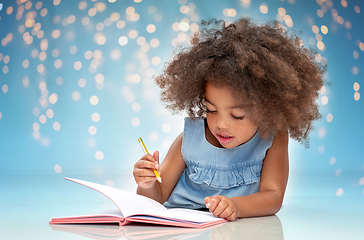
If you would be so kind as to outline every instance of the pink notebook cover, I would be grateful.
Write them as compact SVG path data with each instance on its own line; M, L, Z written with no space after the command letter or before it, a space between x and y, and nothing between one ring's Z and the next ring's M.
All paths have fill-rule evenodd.
M103 226L105 225L83 224L53 224L51 226L52 230L67 232L82 236L96 240L105 240L106 238L110 240L127 239L140 239L138 240L147 239L188 239L192 237L196 238L200 235L215 228L216 227L202 228L183 228L166 226L162 226L139 224L134 224L125 226L111 225Z

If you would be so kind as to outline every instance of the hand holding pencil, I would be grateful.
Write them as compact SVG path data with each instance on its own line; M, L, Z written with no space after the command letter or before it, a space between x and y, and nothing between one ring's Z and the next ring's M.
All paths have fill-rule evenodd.
M149 154L149 153L146 147L145 146L144 142L143 142L142 138L139 138L138 140L145 154ZM162 180L157 170L155 169L153 169L154 173L157 178L157 179L161 184Z
M144 144L143 140L140 137L138 140L145 154L144 156L135 163L133 172L136 183L142 188L147 189L151 187L152 187L156 180L158 180L161 184L162 180L157 170L159 167L159 152L157 151L154 152L153 155L150 154Z

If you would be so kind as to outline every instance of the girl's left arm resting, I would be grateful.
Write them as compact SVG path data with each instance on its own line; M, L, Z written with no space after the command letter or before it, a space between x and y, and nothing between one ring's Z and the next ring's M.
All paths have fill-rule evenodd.
M287 183L289 170L288 157L288 145L289 137L287 132L280 132L275 135L271 148L267 152L263 165L259 189L259 192L246 196L229 198L222 196L207 197L205 200L206 206L214 215L231 221L236 219L236 218L272 215L276 213L280 210L282 203Z

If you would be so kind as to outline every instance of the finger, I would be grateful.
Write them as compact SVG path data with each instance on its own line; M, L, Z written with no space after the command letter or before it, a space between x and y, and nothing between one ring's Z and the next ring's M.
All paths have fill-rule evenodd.
M156 178L154 177L142 177L140 178L136 178L136 181L138 185L139 186L146 189L152 187L155 182L156 182Z
M142 177L137 177L138 182L141 183L145 183L154 182L156 181L156 177L154 176L144 176Z
M134 169L155 169L157 165L155 162L147 161L149 160L140 159L139 161L134 164Z
M211 199L214 197L206 197L204 200L206 208L209 208L210 206Z
M156 163L157 161L152 155L148 154L144 155L136 162L143 161L147 161L152 163Z
M234 210L232 206L231 205L227 205L223 211L218 215L220 218L224 218L226 219L228 218L233 214Z
M147 160L152 162L156 162L157 160L158 159L154 158L155 157L149 154L145 154L141 159Z
M230 216L229 216L224 219L227 219L229 221L235 221L237 218L236 212L234 211L233 211Z
M145 176L141 177L137 177L136 179L137 183L143 184L144 183L154 182L156 181L156 177L154 176Z
M218 196L213 197L210 202L209 207L210 212L213 213L214 216L218 216L219 213L220 215L220 213L217 209L218 206L221 200L221 196L218 195Z
M138 169L134 171L135 178L136 177L140 177L138 178L147 177L152 177L156 178L156 177L152 169L148 169L140 168L142 169Z
M156 165L157 165L156 169L160 168L159 167L159 151L155 151L153 154L153 156L155 160Z
M220 216L224 210L228 207L228 204L224 200L223 198L218 200L220 201L217 204L217 205L213 211L213 215L216 216L220 217Z
M152 183L156 181L156 178L154 174L153 175L151 170L143 169L137 169L139 170L135 170L133 173L135 181L138 185L144 188L145 188L152 185Z
M153 172L153 171L145 169L140 169L138 170L133 172L136 183L140 186L144 186L146 184L151 183L156 181L156 178Z

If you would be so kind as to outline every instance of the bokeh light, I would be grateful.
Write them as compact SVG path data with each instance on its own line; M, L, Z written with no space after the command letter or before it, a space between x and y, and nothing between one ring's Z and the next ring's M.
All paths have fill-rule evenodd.
M54 114L53 110L52 109L48 109L46 112L46 116L49 118L53 118Z
M134 117L133 119L132 117L131 124L135 127L136 127L140 125L140 119L136 117Z
M128 42L128 38L125 36L123 36L119 38L119 41L118 41L121 46L125 46Z
M329 121L329 123L333 121L333 116L330 112L328 115L327 113L326 119L328 123Z
M330 165L334 165L336 162L336 158L335 157L331 157L329 163L330 161Z
M261 4L259 9L262 14L267 14L268 12L268 7L266 3L263 3Z
M58 99L58 95L56 93L52 93L49 98L49 102L52 104L55 104L56 103Z
M338 190L337 188L336 195L338 196L342 196L344 192L345 191L341 188L339 188Z
M103 152L99 151L98 150L95 154L96 159L99 160L103 160L104 159L104 155Z
M88 129L89 134L91 135L95 135L97 132L97 128L94 126L90 126Z
M96 96L92 96L90 99L90 103L93 105L97 105L99 101L98 97Z
M57 173L61 173L62 171L62 167L60 165L56 164L54 167L54 171Z
M93 113L91 117L92 121L97 122L100 120L100 115L97 113Z
M55 122L54 121L53 128L55 131L59 131L61 128L61 126L59 122Z

